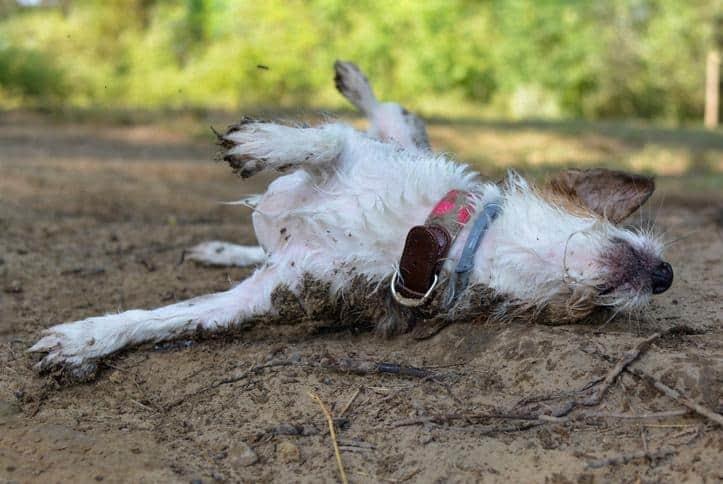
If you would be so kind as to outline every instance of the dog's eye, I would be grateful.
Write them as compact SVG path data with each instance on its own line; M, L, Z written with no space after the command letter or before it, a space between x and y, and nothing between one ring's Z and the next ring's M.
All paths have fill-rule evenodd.
M409 115L409 111L402 107L401 110L402 114L406 116L407 115Z

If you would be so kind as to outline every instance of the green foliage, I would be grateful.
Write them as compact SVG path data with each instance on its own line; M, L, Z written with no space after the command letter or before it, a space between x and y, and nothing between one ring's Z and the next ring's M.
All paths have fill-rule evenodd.
M72 106L141 107L145 108L203 106L237 109L257 105L287 107L345 106L331 84L331 65L336 58L354 60L368 73L383 98L398 100L429 113L452 114L479 112L512 117L634 117L680 119L699 117L703 106L704 59L713 37L711 22L720 0L611 0L607 2L560 0L395 0L266 0L262 2L249 0L66 0L61 8L10 8L0 24L0 83L0 89L22 95L27 100L65 93L64 102Z
M65 89L61 72L52 66L52 61L43 53L28 49L0 45L0 101L3 97L3 93L7 98L20 101L32 99L43 102L54 102L62 95Z

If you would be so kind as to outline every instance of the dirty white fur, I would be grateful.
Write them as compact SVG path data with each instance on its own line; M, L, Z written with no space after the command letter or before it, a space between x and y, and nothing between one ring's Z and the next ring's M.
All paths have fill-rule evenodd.
M206 241L195 246L187 250L185 254L185 259L195 261L203 264L217 266L233 266L244 267L263 263L266 259L266 254L260 246L248 246L233 244L221 241Z
M350 62L340 61L336 61L334 66L335 72L335 84L340 93L345 97L366 116L373 119L373 113L379 105L379 103L367 78L356 65Z
M378 101L367 78L354 63L343 61L338 61L334 64L336 85L339 92L365 115L369 124L367 133L371 138L394 143L411 152L430 150L425 126L422 120L396 103ZM283 167L288 163L289 155L292 155L292 163L303 157L308 166L321 160L329 150L336 154L338 146L323 147L319 153L302 153L297 151L299 144L294 136L305 137L303 146L309 133L275 125L273 129L285 132L290 136L283 147L277 147L273 153L266 153L267 146L259 146L256 142L256 136L248 130L229 135L228 138L245 146L243 153L263 159L268 155L267 167ZM251 247L239 246L226 242L213 241L200 244L188 250L188 259L207 265L250 266L263 263L265 258L260 256L262 249L255 250ZM233 203L245 205L255 209L258 203L258 197L252 196ZM249 170L261 169L261 165L252 160L246 165ZM287 180L276 185L275 189L287 186L291 181ZM228 154L241 154L241 150L231 149ZM291 153L280 152L287 147L291 149ZM223 244L223 253L218 252L219 244ZM262 129L269 126L257 125Z
M420 150L405 150L397 144L380 142L343 124L333 123L314 128L294 128L271 123L250 123L227 136L237 144L232 150L262 169L291 165L291 173L276 179L258 201L253 214L254 230L269 259L250 278L228 291L201 297L153 310L135 310L54 326L29 350L46 352L40 367L59 366L82 369L87 363L130 345L176 338L199 329L210 331L243 324L256 316L275 313L270 301L273 289L282 284L297 292L305 273L330 284L332 294L346 289L355 275L364 275L371 281L382 281L393 273L400 257L407 232L414 225L422 224L435 203L452 189L474 193L478 206L496 200L503 204L501 215L491 226L477 254L471 284L481 283L507 298L540 305L570 290L570 284L595 285L605 277L606 268L599 265L599 256L614 235L642 249L659 254L661 247L645 235L622 230L601 218L573 214L539 196L522 178L512 172L504 187L480 180L476 173L442 155ZM449 255L448 269L459 256L469 225L456 241ZM615 304L628 304L638 295L617 293Z
M273 269L257 272L229 291L206 295L153 310L132 310L121 313L89 318L75 322L56 325L45 332L45 336L28 350L48 352L39 365L42 369L59 364L82 378L87 371L91 371L94 360L128 346L150 341L162 341L189 334L198 330L211 332L237 324L268 311L270 295L278 281Z
M379 102L376 97L367 78L355 64L345 61L337 61L334 66L336 86L340 93L345 97L365 115L369 122L368 134L373 138L396 143L408 150L413 151L430 149L425 126L421 119L398 104L393 102Z
M228 134L226 138L238 145L228 151L228 155L243 155L251 158L247 164L250 169L277 169L298 164L301 159L308 169L312 169L316 166L328 163L338 155L342 148L342 140L337 136L327 134L325 131L334 128L325 127L314 129L302 129L270 123L253 123L247 125L242 129ZM269 139L277 140L284 138L284 142L275 145L268 143Z
M653 233L643 234L623 229L595 215L576 215L546 200L521 177L512 171L506 181L506 191L503 198L503 214L492 226L483 240L481 249L477 254L475 270L477 281L486 285L501 294L511 294L516 299L537 307L544 306L567 288L574 289L574 286L593 287L604 281L608 273L608 268L601 264L600 254L607 249L612 239L617 238L627 241L631 246L660 259L662 255L662 244ZM631 295L614 293L619 299L607 298L607 304L613 306L626 305L629 310L647 303L649 294Z

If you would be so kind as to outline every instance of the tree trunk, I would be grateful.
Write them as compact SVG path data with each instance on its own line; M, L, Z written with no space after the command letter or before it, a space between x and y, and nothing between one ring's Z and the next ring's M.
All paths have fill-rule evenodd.
M715 128L718 124L720 84L720 64L721 62L720 53L716 51L710 51L707 58L706 81L705 110L704 125L709 128Z

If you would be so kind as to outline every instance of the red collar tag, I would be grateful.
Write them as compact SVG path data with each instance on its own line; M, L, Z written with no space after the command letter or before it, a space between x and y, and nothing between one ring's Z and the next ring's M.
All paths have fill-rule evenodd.
M468 192L459 190L451 190L437 203L426 220L425 225L436 224L442 226L450 232L453 238L460 229L470 220L474 210L474 206Z

